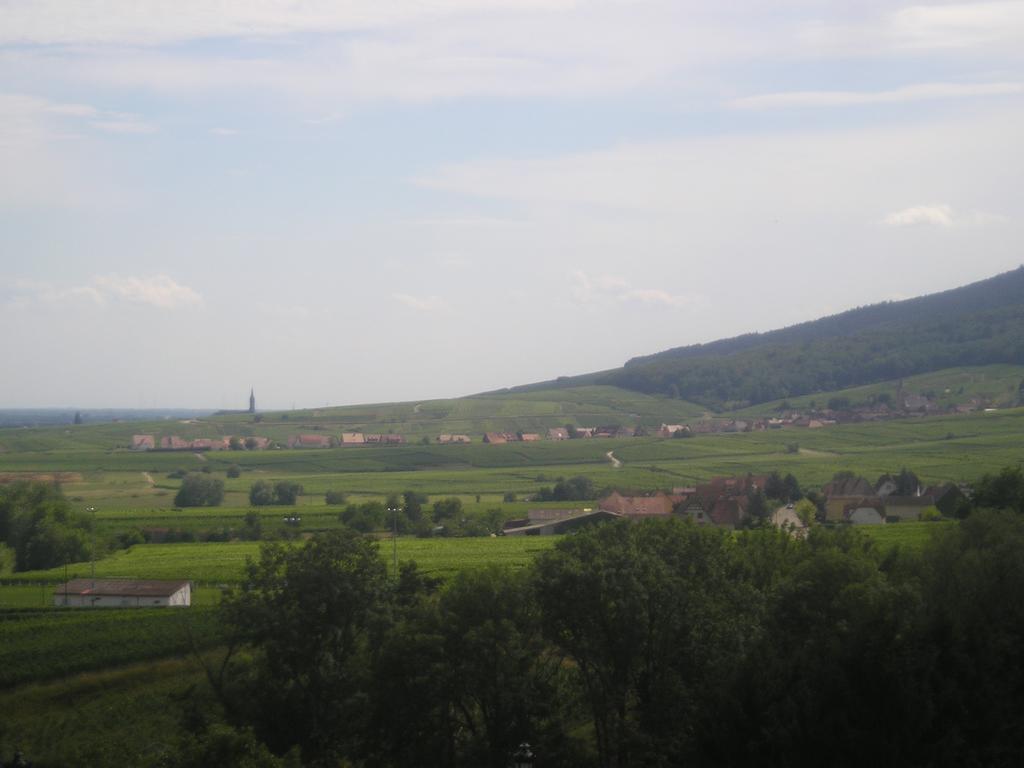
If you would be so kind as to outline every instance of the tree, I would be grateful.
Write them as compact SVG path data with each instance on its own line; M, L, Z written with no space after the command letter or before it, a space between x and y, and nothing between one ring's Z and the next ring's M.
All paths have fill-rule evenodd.
M388 585L384 563L374 544L351 532L335 531L314 536L304 547L262 546L259 560L249 564L242 587L224 597L222 611L231 647L250 646L255 653L251 665L227 666L228 674L218 690L234 721L253 725L256 735L278 755L297 745L301 750L303 764L339 765L344 754L353 753L366 730L367 712L365 691L369 691L369 655L377 625L386 617Z
M241 468L236 464L232 464L227 467L226 473L227 478L236 478L240 477L241 473Z
M241 438L237 436L231 436L229 440L229 449L234 451L238 451L244 449L244 444Z
M804 525L809 527L815 523L818 509L815 504L808 499L804 498L795 503L794 509L795 513Z
M73 423L76 425L81 425L83 422L82 416L80 411L76 411L74 417ZM1024 384L1024 382L1021 383Z
M977 482L974 495L974 503L976 507L982 508L1010 510L1024 515L1024 471L1019 467L1007 467L995 474L986 474Z
M287 506L295 505L297 498L302 492L302 486L296 483L285 481L279 481L273 484L265 480L259 480L251 486L249 496L250 504L254 506L281 505Z
M423 506L428 503L428 496L424 493L411 490L405 490L402 495L402 505L406 515L410 521L415 522L421 520Z
M739 659L753 628L754 592L733 573L728 539L721 531L702 529L673 520L600 525L559 542L553 551L543 553L536 562L536 593L546 637L571 659L591 712L600 767L634 764L682 764L694 729L678 727L694 720L701 707L709 705Z
M345 492L337 490L328 490L325 494L325 504L334 506L335 505L340 505L345 503L347 499L347 495Z
M279 505L291 506L296 504L298 496L302 493L303 489L301 485L297 483L282 480L274 484L274 504Z
M432 518L436 524L444 520L450 519L458 520L462 514L462 503L460 499L456 497L451 497L434 502L432 509Z
M272 505L274 502L274 489L272 484L268 481L264 480L259 480L250 487L249 498L250 504L254 506L261 506Z
M244 445L247 450L255 450L258 445L256 438L251 436L244 439Z
M59 489L52 485L38 482L20 482L0 487L0 541L14 549L14 568L18 571L50 568L69 562L79 562L88 558L91 548L87 534L92 524L91 518L74 511Z
M201 473L189 473L183 478L182 483L175 497L174 502L177 507L219 506L222 502L224 495L224 482L218 478L208 477Z

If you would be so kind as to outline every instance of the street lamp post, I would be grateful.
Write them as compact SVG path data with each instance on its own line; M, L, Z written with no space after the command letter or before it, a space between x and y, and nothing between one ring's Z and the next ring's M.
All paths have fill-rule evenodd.
M529 744L524 742L520 744L516 751L512 756L512 764L513 768L533 768L535 760L535 756Z
M388 511L392 514L393 526L392 536L393 548L393 560L394 576L397 581L398 575L397 540L397 517L400 508L398 506L388 507Z
M90 554L92 588L95 589L95 539L96 517L96 507L89 506L86 511L90 512L92 516Z

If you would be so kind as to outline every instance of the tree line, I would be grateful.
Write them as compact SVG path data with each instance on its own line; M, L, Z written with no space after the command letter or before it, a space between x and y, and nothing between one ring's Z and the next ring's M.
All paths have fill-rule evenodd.
M1024 655L1024 509L976 509L958 524L938 527L923 552L881 551L856 529L815 527L804 541L770 529L730 533L673 520L607 523L566 538L524 570L467 570L445 585L409 564L390 576L373 542L348 530L316 536L301 548L267 545L220 609L229 645L222 659L206 660L210 692L190 702L191 735L186 736L175 766L206 765L217 755L246 754L246 765L506 766L520 743L529 742L538 766L795 765L1018 765L1024 756ZM1021 472L1012 469L995 476L1010 495L1021 492Z

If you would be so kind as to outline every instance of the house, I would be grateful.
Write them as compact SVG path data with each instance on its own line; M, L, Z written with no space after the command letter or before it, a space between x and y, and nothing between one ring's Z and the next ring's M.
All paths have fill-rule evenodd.
M365 443L364 435L362 433L354 432L342 432L340 439L341 446L364 445Z
M673 504L671 499L662 492L648 497L624 497L616 491L598 502L599 509L635 520L651 517L670 517L673 512Z
M523 442L536 442L541 440L540 435L535 433L519 433L519 440Z
M160 439L160 449L165 450L188 450L190 443L177 436L165 436Z
M132 450L154 450L156 445L154 436L150 435L133 435L132 440Z
M579 427L575 430L577 438L585 438L589 439L594 437L595 428L589 427Z
M885 500L885 514L887 518L896 518L902 521L915 521L919 519L921 513L926 509L936 506L934 497L926 495L916 496L901 496L890 495Z
M822 491L824 496L827 498L835 496L842 497L869 497L877 495L874 488L870 482L861 477L850 477L831 481L823 487Z
M381 436L381 442L385 444L405 444L406 440L404 436L396 434L386 434Z
M871 494L865 496L834 496L827 498L825 506L825 517L827 522L851 522L857 524L873 523L871 524L885 523L886 503L880 498Z
M741 495L740 496L722 497L716 500L710 511L709 515L711 522L720 527L735 528L740 526L748 517L749 496Z
M303 435L292 436L288 438L287 444L289 448L330 448L332 444L330 436L320 435L301 434Z
M548 438L551 440L565 440L569 439L569 435L568 430L562 427L552 428L548 429Z
M508 437L505 433L493 432L488 432L484 434L483 442L489 444L504 444L509 442Z
M663 423L657 433L659 437L667 438L671 438L678 432L690 431L690 427L687 425L682 425L674 424L672 425Z
M57 586L54 592L54 605L72 607L188 607L191 602L191 585L189 581L74 579Z
M503 535L510 536L534 536L564 534L600 523L622 519L620 515L603 510L598 509L555 519L514 527L506 527L503 531Z
M244 438L244 443L249 450L264 450L268 448L270 444L270 439L265 437L253 436Z
M230 446L230 439L226 437L221 438L198 438L191 441L188 445L189 449L195 451L228 450Z
M877 525L885 523L887 506L881 500L877 499L866 499L848 505L844 511L844 519L855 525Z
M441 434L436 439L439 444L461 444L470 443L471 439L468 435L462 434Z

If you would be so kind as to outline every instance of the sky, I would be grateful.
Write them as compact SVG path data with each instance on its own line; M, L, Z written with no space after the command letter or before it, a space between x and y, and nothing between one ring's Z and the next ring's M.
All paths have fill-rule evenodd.
M858 306L949 289L1015 268L1024 261L1024 2L828 2L824 0L288 0L0 0L0 360L0 407L246 408L250 386L264 409L451 397L618 366L631 357L747 332L769 330Z

